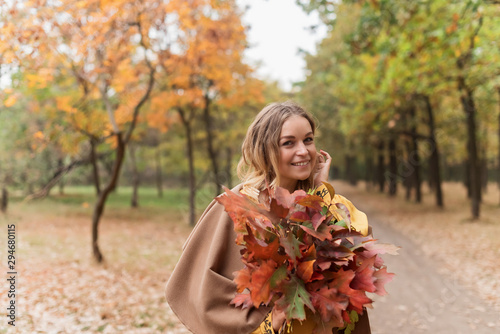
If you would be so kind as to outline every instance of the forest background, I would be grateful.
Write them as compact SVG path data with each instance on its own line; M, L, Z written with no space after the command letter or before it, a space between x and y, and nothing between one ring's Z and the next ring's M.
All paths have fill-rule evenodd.
M491 198L492 186L500 187L500 4L494 0L432 1L400 1L390 0L314 1L296 0L306 12L317 12L328 29L327 37L318 45L315 53L305 54L307 77L285 93L276 83L258 80L253 67L245 63L243 52L248 46L245 27L240 20L244 10L229 0L158 1L106 0L75 1L13 0L0 4L0 74L10 78L0 89L0 182L4 223L45 218L46 227L60 225L83 233L81 247L70 256L91 258L104 265L118 261L119 241L99 242L100 230L131 218L161 220L165 212L177 222L167 226L175 233L189 230L210 200L221 192L221 184L230 187L236 184L235 166L240 156L240 145L251 119L268 102L292 99L304 105L318 120L318 146L334 154L333 177L355 185L361 182L367 191L384 193L395 200L399 193L409 201L420 203L430 199L436 208L449 208L443 186L448 182L462 183L468 212L463 219L479 225L484 211L500 205L500 196L485 204L485 197ZM88 229L81 230L68 220L45 215L56 214L80 220ZM47 245L33 236L25 245Z

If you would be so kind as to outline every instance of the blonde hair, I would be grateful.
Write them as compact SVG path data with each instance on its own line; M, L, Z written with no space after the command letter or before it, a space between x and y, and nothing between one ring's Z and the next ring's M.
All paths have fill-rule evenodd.
M301 116L309 121L314 135L316 127L313 117L299 105L290 101L280 103L272 103L263 108L255 118L253 122L248 129L247 133L242 145L242 156L237 167L238 176L242 181L244 187L253 187L260 191L270 187L275 188L280 182L278 170L279 158L279 141L282 127L285 121L293 116ZM297 184L297 189L301 189L308 190L313 187L313 181L314 173L312 173L307 180L299 180Z

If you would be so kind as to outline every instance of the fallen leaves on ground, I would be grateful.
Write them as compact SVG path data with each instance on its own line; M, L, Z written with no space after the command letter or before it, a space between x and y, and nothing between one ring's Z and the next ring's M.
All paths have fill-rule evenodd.
M18 312L15 329L5 322L0 323L0 332L13 333L189 333L178 321L166 302L164 292L166 282L180 254L182 244L190 230L180 218L177 222L170 214L137 220L133 213L130 220L105 217L101 223L100 246L106 260L104 265L95 264L91 257L90 238L90 218L77 215L63 217L47 214L25 213L14 208L6 219L15 221L18 234L18 272L17 299ZM5 285L1 285L1 306L7 303Z

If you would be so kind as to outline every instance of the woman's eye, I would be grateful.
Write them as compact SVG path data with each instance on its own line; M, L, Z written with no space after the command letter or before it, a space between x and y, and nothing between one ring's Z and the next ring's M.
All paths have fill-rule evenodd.
M312 142L315 140L311 137L306 138L304 141L307 142Z
M282 142L282 146L287 146L292 144L292 141L287 141L283 143Z

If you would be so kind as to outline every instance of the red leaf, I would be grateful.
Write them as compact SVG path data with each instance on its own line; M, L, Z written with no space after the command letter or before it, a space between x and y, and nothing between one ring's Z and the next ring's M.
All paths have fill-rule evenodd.
M306 197L302 198L297 201L297 204L314 209L320 212L325 204L323 199L319 196L315 195L309 195Z
M269 214L262 205L257 204L251 199L245 195L235 193L225 187L224 188L225 193L215 198L218 202L224 206L235 225L235 231L237 232L246 234L246 222L258 229L263 230L267 228L272 228L273 226L268 216Z
M273 259L276 263L280 263L284 261L284 257L277 252L280 246L278 237L272 241L267 244L264 241L257 239L250 228L248 228L248 233L244 237L244 239L248 256L246 259L249 262L258 259L264 260Z
M287 208L286 208L279 204L278 203L276 199L272 198L270 206L270 213L277 217L279 221L279 219L286 218L288 215L290 210Z
M386 254L397 255L400 248L394 245L390 244L375 243L376 239L372 239L374 241L363 244L364 251L360 253L364 258L370 258L376 255L381 254ZM375 263L375 267L378 268L382 267L384 261L381 257L377 256Z
M250 286L251 275L251 271L249 267L245 266L244 268L240 270L233 273L234 277L235 275L234 282L236 283L237 287L237 292L241 293L242 292L247 288Z
M351 287L358 290L363 290L369 292L376 292L376 287L374 283L375 279L374 275L375 269L374 267L375 257L373 257L368 259L364 259L361 264L356 270L356 274L351 284Z
M328 239L328 240L332 239L332 235L331 231L334 229L333 225L327 225L323 224L319 226L320 227L316 230L314 229L311 224L299 224L301 225L297 225L307 233L313 236L321 241Z
M311 292L311 300L315 309L319 312L322 321L327 322L334 320L336 327L343 327L342 311L346 309L348 305L348 301L347 297L338 293L337 289L333 288L329 288L328 286L323 286L322 288L316 291Z
M319 213L315 213L311 219L312 225L315 231L316 230L317 230L321 223L325 220L326 216L325 216L318 212Z
M373 303L371 299L367 297L364 291L352 289L350 285L355 276L354 271L350 270L345 271L342 267L339 271L333 274L334 279L329 286L332 287L337 288L339 292L346 295L349 299L350 308L354 310L359 313L363 312L363 306Z
M333 243L331 243L324 241L317 246L317 255L332 260L344 260L348 259L349 260L353 258L354 254L351 250L341 245L337 246Z
M253 303L249 293L242 293L240 294L236 294L236 295L231 302L231 304L233 304L237 307L242 307L242 309L248 308L254 305L253 304Z
M310 220L311 218L303 211L296 211L290 216L290 220L295 221L293 222L298 222L302 223Z
M375 293L382 296L387 294L387 292L385 289L385 284L391 281L395 275L394 273L388 273L385 267L376 271L374 275L376 279L375 284L376 289Z
M289 209L294 207L299 199L307 196L306 192L302 190L298 190L294 191L291 195L290 193L287 189L279 187L276 187L275 192L275 197L277 201L277 203L285 208Z
M251 284L249 288L253 303L255 307L259 307L260 304L263 303L267 305L270 301L272 296L271 293L271 279L276 269L276 264L273 260L269 260L264 262L257 268L252 271L251 276Z

